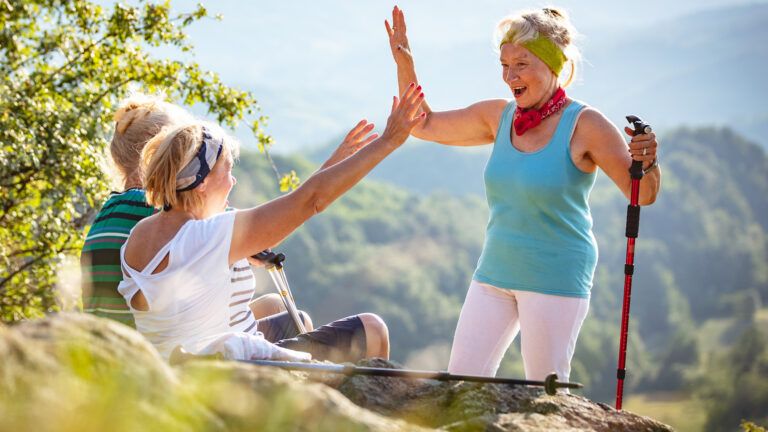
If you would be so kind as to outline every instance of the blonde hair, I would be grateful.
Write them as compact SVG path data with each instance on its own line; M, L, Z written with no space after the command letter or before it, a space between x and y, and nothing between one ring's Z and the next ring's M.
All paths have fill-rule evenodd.
M197 189L182 191L177 191L177 174L196 156L197 152L203 144L203 125L216 137L222 138L223 147L222 152L223 157L219 157L214 166L225 160L227 155L234 159L239 155L239 143L233 138L229 136L217 125L197 122L178 126L165 127L148 142L141 154L140 172L146 193L147 203L157 208L169 206L189 211L200 209L203 204L202 196Z
M124 180L138 171L141 153L147 142L163 128L175 122L191 121L192 117L182 108L164 101L163 96L134 93L120 102L114 115L115 129L109 148L112 160L122 176Z
M565 88L575 80L577 65L581 58L579 50L573 43L578 34L572 25L566 12L558 8L548 7L542 9L526 10L505 17L497 24L494 34L494 46L498 48L502 41L518 45L535 39L540 36L545 37L557 45L564 53L570 65L569 72L567 78L563 79L564 71L559 78Z

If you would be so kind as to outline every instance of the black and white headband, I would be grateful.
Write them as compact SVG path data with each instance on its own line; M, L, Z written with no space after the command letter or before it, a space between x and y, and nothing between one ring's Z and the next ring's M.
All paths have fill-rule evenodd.
M176 191L180 192L192 190L202 183L212 169L222 152L223 148L223 137L214 137L208 128L204 126L202 128L202 143L195 156L176 176Z

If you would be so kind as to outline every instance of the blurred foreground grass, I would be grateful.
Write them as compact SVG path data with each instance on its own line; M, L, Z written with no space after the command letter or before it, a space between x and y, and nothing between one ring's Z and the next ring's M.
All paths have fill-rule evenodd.
M338 393L321 384L298 381L287 372L248 367L236 362L194 362L179 368L171 368L138 333L120 324L80 314L63 314L55 317L22 323L12 327L0 326L0 431L82 432L107 430L111 432L138 431L242 430L277 431L293 430L316 431L400 429L399 421L381 417L358 407Z

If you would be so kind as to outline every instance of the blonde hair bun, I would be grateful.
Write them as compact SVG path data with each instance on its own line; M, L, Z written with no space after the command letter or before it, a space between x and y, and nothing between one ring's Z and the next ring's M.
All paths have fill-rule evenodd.
M110 144L110 152L113 162L124 178L138 174L140 154L146 143L164 127L179 122L189 122L193 117L180 107L165 101L162 95L151 95L135 92L120 102L113 116L115 123L115 131Z

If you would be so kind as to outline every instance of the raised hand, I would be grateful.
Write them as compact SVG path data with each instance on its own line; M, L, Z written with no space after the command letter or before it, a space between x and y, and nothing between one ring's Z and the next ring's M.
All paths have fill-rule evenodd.
M322 170L341 161L352 155L362 148L367 145L378 137L378 133L368 134L374 129L374 124L364 119L351 129L342 142L328 159L321 167Z
M389 39L390 46L395 62L400 65L403 62L412 62L412 56L408 41L406 34L406 25L403 12L396 6L395 6L392 13L392 25L390 25L389 21L385 20L385 26Z
M412 82L403 93L400 99L395 96L393 100L392 110L387 122L386 128L382 134L382 139L386 139L399 146L405 141L410 134L413 128L422 121L426 117L426 113L417 114L424 99L424 94L421 87Z

